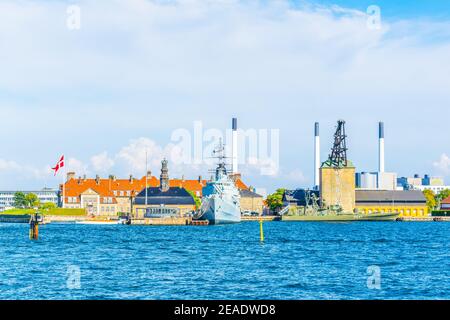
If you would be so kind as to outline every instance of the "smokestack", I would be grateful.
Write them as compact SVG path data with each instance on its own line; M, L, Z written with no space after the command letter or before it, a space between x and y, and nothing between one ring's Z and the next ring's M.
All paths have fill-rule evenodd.
M314 173L315 177L314 182L315 180L315 186L316 190L319 190L320 184L320 139L319 124L317 121L315 124L315 145L314 143L315 155L314 160L315 164L314 166L315 170Z
M381 122L379 124L379 171L380 173L384 173L385 171L385 139L384 124L385 123Z
M232 121L232 173L237 175L238 171L238 145L237 126L237 118L233 118Z

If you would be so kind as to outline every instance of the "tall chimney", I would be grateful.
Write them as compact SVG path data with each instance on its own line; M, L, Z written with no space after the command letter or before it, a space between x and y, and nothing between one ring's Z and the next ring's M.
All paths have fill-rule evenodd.
M233 118L232 121L232 173L237 175L238 171L238 145L237 126L237 118Z
M384 124L385 123L381 122L379 124L379 170L378 170L380 173L384 173L385 171L385 139Z
M315 184L316 191L317 190L319 190L320 184L320 164L321 166L320 159L320 139L319 124L317 121L315 124L315 141L314 148L315 152L314 163L315 163L314 168L315 169L314 174L315 180L314 178Z

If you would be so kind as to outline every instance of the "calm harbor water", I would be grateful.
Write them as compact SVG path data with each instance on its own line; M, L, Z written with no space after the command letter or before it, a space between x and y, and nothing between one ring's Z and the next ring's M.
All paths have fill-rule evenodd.
M270 222L264 224L266 240L264 244L259 243L259 223L248 222L236 225L200 227L149 227L143 226L51 224L40 227L40 241L29 241L27 224L0 224L0 299L450 299L450 223L292 223ZM368 289L368 266L378 266L381 271L381 289Z

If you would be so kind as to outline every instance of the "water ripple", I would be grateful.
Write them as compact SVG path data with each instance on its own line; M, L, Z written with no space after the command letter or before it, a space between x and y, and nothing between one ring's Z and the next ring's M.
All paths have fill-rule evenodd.
M28 241L28 226L24 224L0 224L0 299L450 299L450 256L448 245L450 238L450 224L439 223L264 223L266 241L262 245L259 241L259 223L253 223L225 226L196 227L130 226L109 226L65 224L53 224L42 226L39 241ZM374 265L381 268L381 290L367 289L367 268ZM80 288L73 288L69 270L74 267L80 270Z

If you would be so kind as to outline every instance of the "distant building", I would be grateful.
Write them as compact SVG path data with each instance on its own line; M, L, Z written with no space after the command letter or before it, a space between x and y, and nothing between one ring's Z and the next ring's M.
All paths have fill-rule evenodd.
M445 185L444 180L442 177L434 177L427 175L426 174L422 180L422 185L425 186L441 186Z
M48 188L44 188L44 189L36 191L19 191L25 193L23 194L28 194L32 193L36 195L41 203L48 203L50 202L56 205L58 204L58 194L57 190ZM0 211L8 210L14 207L14 196L17 191L0 191Z
M77 209L85 209L88 215L95 216L116 216L118 212L118 201L108 183L113 183L112 179L100 179L97 175L96 179L71 179L65 183L64 190L64 199L60 199L64 202L64 208Z
M398 185L405 190L417 190L421 191L430 190L437 194L447 189L450 189L450 186L446 185L442 177L432 177L426 174L424 178L417 174L412 177L402 177L398 179Z
M245 211L256 212L261 215L262 214L264 205L263 200L263 196L256 193L250 190L245 189L241 189L240 192L240 201L241 211L243 212Z
M422 192L426 190L430 190L434 192L435 194L439 194L441 192L445 190L450 189L450 186L443 185L441 186L426 186L422 185L420 186L414 186L413 185L412 190L417 190L422 191Z
M169 182L168 165L167 160L163 160L161 170L160 183L159 187L151 187L145 188L138 194L134 200L133 209L133 216L136 218L143 218L184 216L188 213L194 211L196 207L194 199L185 188L179 187L171 187Z
M392 212L396 212L400 213L400 216L411 217L424 217L428 215L428 209L425 197L421 191L392 191L370 190L356 190L356 208L358 212L368 214L378 212L383 212L387 213Z
M413 176L415 177L404 177L398 178L398 184L400 185L406 190L412 189L415 186L422 186L422 178L417 174Z

